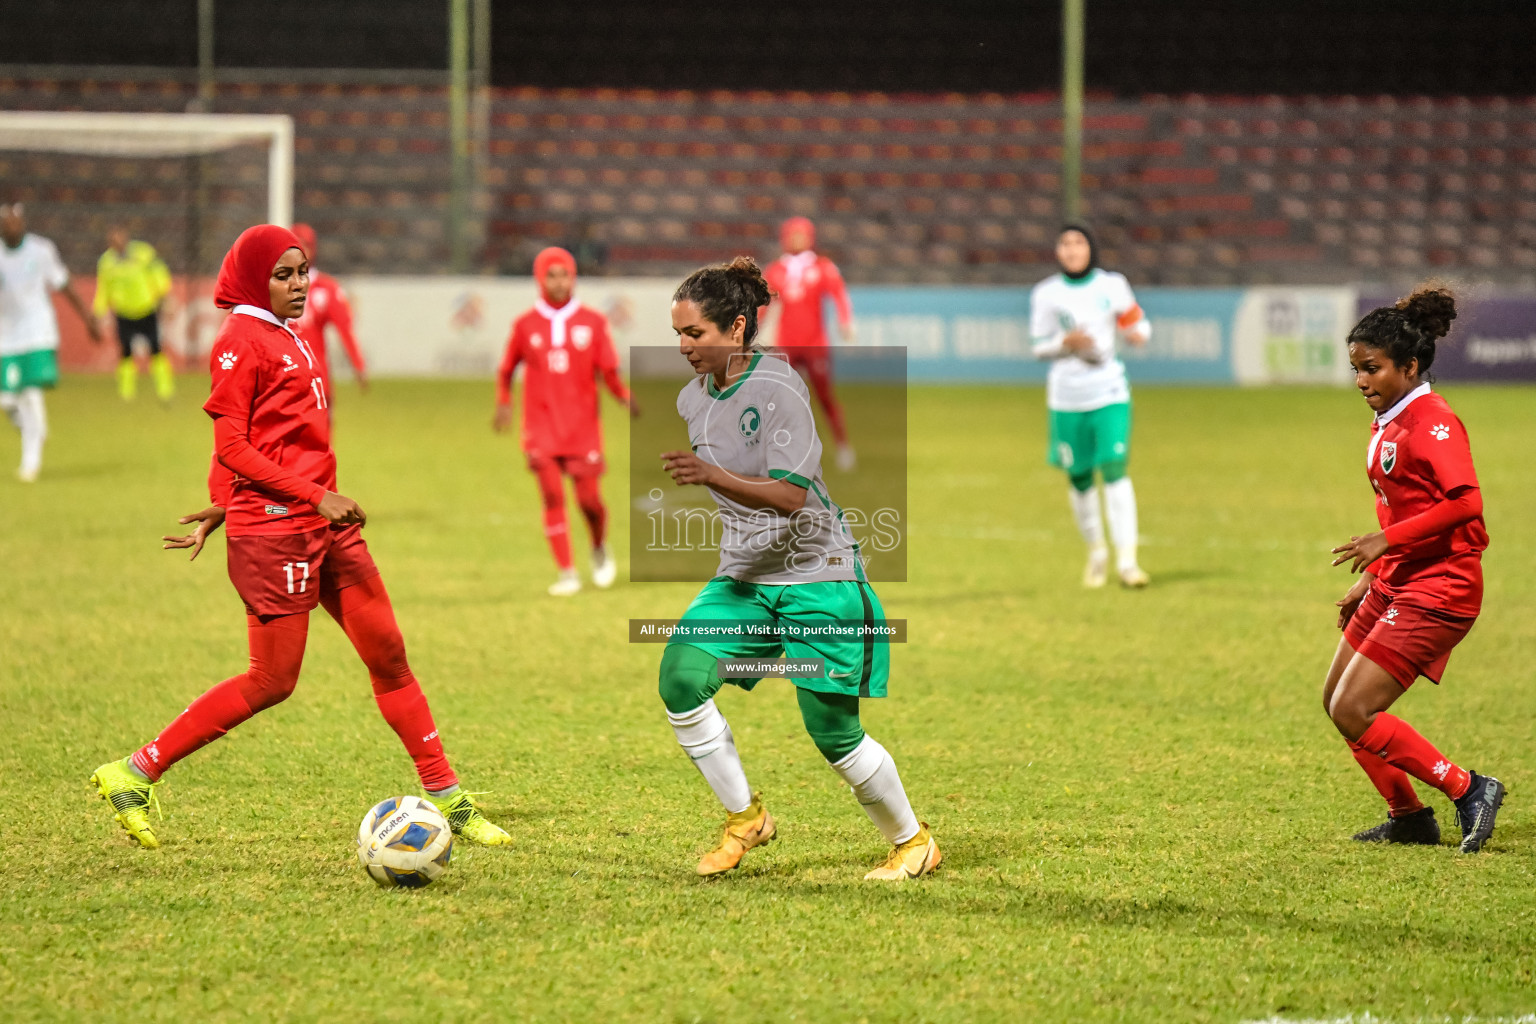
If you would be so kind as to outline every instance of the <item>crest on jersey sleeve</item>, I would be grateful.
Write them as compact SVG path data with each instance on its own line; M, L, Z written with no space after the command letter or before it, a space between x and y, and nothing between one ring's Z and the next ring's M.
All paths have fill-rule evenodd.
M592 338L592 328L587 325L574 325L571 329L571 340L574 347L578 350L584 350L590 345Z
M1385 441L1381 447L1380 461L1381 469L1384 474L1390 473L1396 465L1398 442Z

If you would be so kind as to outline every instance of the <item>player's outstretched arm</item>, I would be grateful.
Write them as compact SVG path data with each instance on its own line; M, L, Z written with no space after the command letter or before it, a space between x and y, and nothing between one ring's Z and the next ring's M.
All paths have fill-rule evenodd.
M224 524L225 516L225 509L215 504L201 511L180 517L178 521L181 525L197 524L191 533L182 536L168 535L163 536L163 550L182 549L193 549L188 561L194 561L201 551L208 537Z
M1337 556L1331 564L1336 566L1352 560L1351 573L1360 572L1387 552L1388 544L1384 530L1364 535L1352 536L1349 542L1331 550Z
M59 290L84 324L93 343L98 344L102 341L102 335L97 320L88 309L75 290L71 281L67 280Z
M343 290L337 286L333 293L332 302L329 310L331 323L335 325L344 350L353 370L360 391L367 393L369 383L365 358L355 336L353 315L348 298Z

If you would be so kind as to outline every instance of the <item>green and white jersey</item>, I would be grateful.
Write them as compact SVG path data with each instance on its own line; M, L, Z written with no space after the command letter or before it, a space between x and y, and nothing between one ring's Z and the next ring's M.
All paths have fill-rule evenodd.
M54 350L59 347L59 332L51 295L68 284L69 275L53 242L28 232L14 250L0 241L0 356L12 356L35 351Z
M838 506L829 498L821 473L822 449L805 383L781 356L751 352L748 370L724 390L717 390L712 375L703 375L683 387L677 398L677 411L687 424L691 448L704 461L745 477L785 479L808 490L805 506L792 515L744 506L712 490L720 520L720 562L716 574L749 583L782 585L814 582L863 580L857 547Z
M1054 360L1047 376L1047 406L1056 411L1081 412L1129 401L1130 391L1124 364L1116 356L1116 336L1123 331L1144 341L1150 337L1150 325L1144 318L1124 275L1097 269L1078 282L1057 273L1034 286L1031 297L1031 334L1036 357ZM1062 350L1062 339L1073 329L1080 329L1094 339L1093 362Z

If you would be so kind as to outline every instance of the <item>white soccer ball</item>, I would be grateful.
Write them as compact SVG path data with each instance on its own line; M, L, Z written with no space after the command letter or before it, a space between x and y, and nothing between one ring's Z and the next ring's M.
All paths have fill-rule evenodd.
M453 838L449 825L439 810L428 800L415 796L404 796L386 799L369 810L360 824L357 840L359 860L372 879L382 887L424 887L442 875L447 868L452 852Z

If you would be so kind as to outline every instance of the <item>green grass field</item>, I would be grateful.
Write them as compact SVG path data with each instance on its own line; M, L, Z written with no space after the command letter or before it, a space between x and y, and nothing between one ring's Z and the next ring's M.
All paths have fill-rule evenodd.
M936 878L894 889L860 882L885 846L804 735L785 683L721 696L751 776L780 820L781 838L726 879L702 884L691 872L722 816L668 730L654 686L659 647L625 643L627 618L677 616L696 588L681 584L626 585L554 601L534 488L511 439L490 434L490 385L383 381L365 398L343 388L337 411L343 489L371 512L366 535L391 589L411 654L461 776L518 839L511 851L461 848L442 883L414 893L377 891L354 859L355 826L370 803L416 786L410 763L374 709L366 676L337 628L319 613L296 696L175 768L164 790L163 850L132 849L85 782L93 767L142 743L204 688L244 667L244 622L216 541L197 564L158 548L176 515L202 507L209 435L194 378L173 410L119 404L107 379L72 378L50 398L54 432L42 482L15 483L16 434L0 429L0 774L13 801L0 824L9 894L0 904L0 1016L7 1020L1030 1021L1224 1021L1374 1016L1389 1021L1508 1018L1536 1010L1536 817L1524 795L1535 765L1531 660L1536 647L1531 391L1449 388L1474 440L1492 532L1485 613L1438 688L1421 681L1398 709L1455 760L1501 776L1511 791L1489 852L1361 847L1347 838L1384 809L1320 710L1319 684L1336 640L1332 603L1349 582L1326 550L1374 521L1362 464L1369 411L1348 391L1140 389L1134 462L1152 589L1087 593L1078 588L1081 553L1058 474L1043 465L1043 396L1035 389L914 389L910 405L910 582L881 587L889 616L910 620L910 643L893 651L892 699L867 704L864 723L895 754L919 815L932 823L947 858ZM607 480L619 545L626 543L622 469ZM624 424L609 420L609 465L626 466Z

